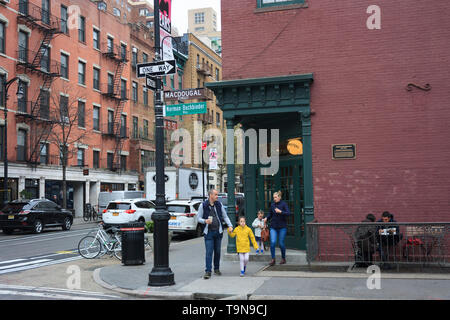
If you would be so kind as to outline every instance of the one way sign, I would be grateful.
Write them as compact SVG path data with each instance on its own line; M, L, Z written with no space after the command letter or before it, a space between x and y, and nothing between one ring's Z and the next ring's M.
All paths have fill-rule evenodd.
M158 76L171 74L175 74L176 72L176 61L174 60L166 60L168 61L163 61L148 63L137 64L137 78L145 78L146 74L150 76Z

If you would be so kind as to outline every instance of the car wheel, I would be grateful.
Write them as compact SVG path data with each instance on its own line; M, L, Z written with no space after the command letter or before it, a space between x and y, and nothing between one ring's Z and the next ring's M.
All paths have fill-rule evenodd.
M34 228L33 229L34 233L37 233L38 234L42 232L43 228L43 226L42 221L37 219L34 224Z
M66 231L70 230L72 223L71 219L67 217L64 221L62 227L63 230Z
M3 228L3 233L7 235L11 235L13 233L13 229L7 228Z
M138 222L141 222L145 224L146 220L145 222L145 218L141 217L138 219Z

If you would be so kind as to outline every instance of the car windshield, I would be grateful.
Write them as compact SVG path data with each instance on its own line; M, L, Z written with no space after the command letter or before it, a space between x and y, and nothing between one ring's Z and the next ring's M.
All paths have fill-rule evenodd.
M169 205L168 204L167 209L169 212L178 213L189 213L189 206L179 205Z
M10 203L3 207L1 211L5 213L18 213L23 210L30 210L32 207L33 206L29 203Z
M222 205L227 206L227 197L219 197L218 199L221 203Z
M131 208L131 204L129 203L119 203L113 202L108 204L107 210L130 210Z

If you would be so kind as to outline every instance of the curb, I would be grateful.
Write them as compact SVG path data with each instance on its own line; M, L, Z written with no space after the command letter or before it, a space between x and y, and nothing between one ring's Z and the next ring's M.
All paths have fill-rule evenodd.
M141 298L167 299L188 300L194 300L195 293L183 292L169 292L159 291L149 292L149 290L131 290L118 287L107 283L101 279L100 274L102 268L96 268L93 273L93 278L96 283L106 289L125 294Z

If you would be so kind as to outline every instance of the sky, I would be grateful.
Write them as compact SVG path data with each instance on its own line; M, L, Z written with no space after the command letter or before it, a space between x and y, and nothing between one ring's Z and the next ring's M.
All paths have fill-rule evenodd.
M221 21L220 0L172 0L172 26L176 27L181 35L187 32L188 22L188 9L206 8L211 7L217 12L218 22L218 31L220 31ZM153 0L146 0L152 4L153 4Z

